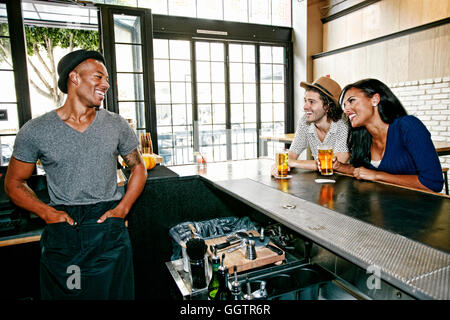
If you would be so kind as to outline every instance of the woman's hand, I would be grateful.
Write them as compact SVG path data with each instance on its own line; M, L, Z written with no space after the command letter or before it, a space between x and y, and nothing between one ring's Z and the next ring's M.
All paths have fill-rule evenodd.
M363 167L359 167L354 169L353 174L356 179L363 180L376 181L377 179L377 171L369 169Z

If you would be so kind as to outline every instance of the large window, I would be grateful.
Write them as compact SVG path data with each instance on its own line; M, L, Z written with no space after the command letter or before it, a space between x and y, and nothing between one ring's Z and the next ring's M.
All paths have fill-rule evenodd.
M229 51L230 97L232 156L232 160L255 158L257 157L257 106L256 101L257 97L256 90L256 72L255 45L229 44Z
M157 153L163 156L165 165L193 163L195 151L199 151L206 157L208 162L256 158L261 154L259 136L280 134L293 130L284 115L292 113L290 100L292 93L286 77L289 69L287 65L291 36L289 28L278 28L274 34L272 26L203 20L151 14L149 10L104 6L96 7L23 0L24 25L46 29L51 33L56 30L71 30L97 32L99 21L95 15L100 11L103 32L101 38L111 85L105 105L110 111L117 112L136 125L137 133L150 132ZM30 119L61 105L65 96L56 90L56 78L51 78L45 83L41 84L37 70L54 70L59 60L66 51L51 51L52 57L46 67L34 68L32 64L28 65L30 81L17 81L18 74L26 74L26 48L18 49L13 41L12 52L25 54L19 58L8 49L11 38L4 3L0 8L0 39L1 45L0 78L3 82L0 91L0 115L7 114L7 120L0 120L0 136L3 155L10 155L15 136L20 126ZM245 23L259 15L261 23L269 24L273 21L275 1L265 0L257 3L251 0L209 1L157 0L141 1L115 0L107 3L153 8L153 13L164 10L173 15L175 9L187 16L206 17L214 12L217 17ZM36 98L39 90L35 83L57 94L45 104ZM59 39L72 37L57 31ZM31 102L21 99L31 92ZM199 30L211 33L205 37ZM16 90L21 98L16 101ZM46 55L45 51L40 51L41 57ZM67 9L74 15L67 16ZM17 86L25 83L26 87Z
M154 57L158 144L159 152L164 158L164 164L183 164L193 162L193 151L200 151L208 162L258 158L258 129L262 130L259 135L274 135L283 134L285 129L284 117L286 104L285 91L285 47L220 41L154 39ZM191 59L192 45L195 58ZM271 144L269 154L273 152Z
M150 8L154 14L158 14L220 20L282 26L291 27L291 0L92 0L92 2L107 4L130 6L146 8Z
M19 128L18 113L16 95L14 73L11 52L11 46L10 35L7 18L6 4L0 4L0 148L0 166L4 166L8 165L12 153L12 149L16 132Z
M260 46L260 72L261 94L261 136L279 136L285 134L285 121L284 117L286 101L285 92L286 83L285 78L285 57L283 48L275 46ZM274 154L273 144L268 144L268 155Z
M214 161L227 160L227 143L226 120L225 74L225 49L223 43L209 42L203 42L199 41L195 43L196 52L197 90L198 111L199 151L206 157L207 161Z
M154 51L155 87L155 91L158 137L158 147L159 153L164 159L164 164L179 164L192 162L193 156L193 146L192 135L193 131L191 91L191 58L190 41L179 40L154 39L153 47Z

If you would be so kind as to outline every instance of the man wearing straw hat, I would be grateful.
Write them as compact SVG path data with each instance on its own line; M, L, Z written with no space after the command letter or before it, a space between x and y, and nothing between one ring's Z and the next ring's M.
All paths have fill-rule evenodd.
M288 153L289 161L289 167L293 167L312 170L318 170L318 165L316 161L318 157L318 148L325 145L333 148L334 155L341 163L346 163L349 158L349 153L347 145L348 127L347 122L343 117L343 111L339 104L338 100L341 92L341 87L337 82L327 77L321 77L313 83L300 82L300 86L306 90L304 100L304 116L298 120L296 132ZM301 153L309 147L315 160L297 160ZM275 165L272 169L272 174L276 177L279 175Z
M63 106L27 122L17 134L14 149L5 180L5 191L15 204L41 217L47 224L41 236L41 255L40 282L42 299L134 299L134 280L131 245L124 219L144 187L147 174L139 151L137 137L127 122L119 115L100 108L109 87L107 72L102 54L95 51L78 50L68 54L61 59L57 68L59 76L58 86L62 92L67 93L67 98ZM33 172L39 158L46 173L50 202L49 206L38 199L26 182ZM123 197L117 186L117 158L120 154L132 171Z

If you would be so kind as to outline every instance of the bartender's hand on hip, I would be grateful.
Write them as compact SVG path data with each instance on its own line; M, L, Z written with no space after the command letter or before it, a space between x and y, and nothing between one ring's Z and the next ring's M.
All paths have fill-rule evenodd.
M73 225L77 223L64 211L57 210L53 208L52 208L44 215L44 219L47 224L49 224L65 222L73 226Z
M97 221L97 223L102 223L107 219L111 217L116 217L124 219L128 212L120 206L120 203L119 205L112 209L105 212Z

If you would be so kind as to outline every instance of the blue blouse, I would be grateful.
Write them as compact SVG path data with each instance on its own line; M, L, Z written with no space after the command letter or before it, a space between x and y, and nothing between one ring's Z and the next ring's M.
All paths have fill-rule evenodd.
M412 115L408 115L395 119L393 123L389 125L386 144L385 152L378 169L370 165L370 169L386 172L392 174L417 175L420 182L428 188L436 192L441 192L443 185L443 178L441 165L435 148L432 142L430 133L422 122Z

